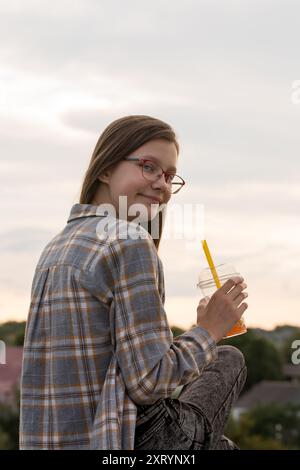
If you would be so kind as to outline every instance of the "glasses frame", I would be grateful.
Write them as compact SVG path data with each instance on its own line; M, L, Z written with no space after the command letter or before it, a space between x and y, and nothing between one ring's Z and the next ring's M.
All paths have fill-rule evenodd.
M157 179L152 182L157 181L163 174L167 185L166 176L169 175L173 175L179 178L182 182L183 183L178 182L172 183L171 181L171 187L172 189L172 185L179 185L180 187L174 192L173 193L171 189L171 194L175 194L179 192L186 183L183 179L183 178L176 174L164 171L157 163L152 161L152 160L146 158L136 157L127 157L123 160L130 161L139 161L145 163L145 162L149 162L155 165L159 168L160 168L162 173L161 173ZM142 167L142 174L144 178L148 181L151 181L144 176L143 169L143 165Z

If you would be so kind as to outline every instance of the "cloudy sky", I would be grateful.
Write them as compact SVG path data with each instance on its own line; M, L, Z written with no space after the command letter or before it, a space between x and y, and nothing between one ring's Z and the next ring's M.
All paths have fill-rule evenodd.
M297 82L300 78L299 55L299 28L300 4L295 0L195 0L109 1L95 0L11 1L5 0L0 3L0 199L1 217L0 240L0 321L26 319L30 301L31 283L36 263L44 246L65 225L72 206L78 199L83 176L100 133L113 120L128 114L147 114L165 120L175 128L181 148L178 171L188 183L175 200L180 204L204 204L204 233L216 263L232 262L247 280L249 294L246 321L248 325L270 329L280 324L300 325L300 183L300 99ZM206 264L200 243L188 244L183 240L163 239L160 252L164 267L166 290L166 310L170 323L189 328L196 320L196 308L201 296L196 286L199 272Z

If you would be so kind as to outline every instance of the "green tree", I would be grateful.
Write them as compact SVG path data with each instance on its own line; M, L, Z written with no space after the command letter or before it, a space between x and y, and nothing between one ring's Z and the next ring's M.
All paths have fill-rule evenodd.
M13 341L13 345L16 346L22 346L24 345L25 331L26 330L21 330L17 332Z
M275 403L258 406L241 415L238 421L231 416L226 426L225 433L228 437L238 444L241 449L300 449L300 405L291 404L283 405L279 405Z
M15 401L11 404L0 403L0 449L13 450L19 450L19 416L20 396L19 389L15 389Z
M255 384L263 380L282 380L283 378L282 368L283 364L280 353L274 345L268 340L258 336L250 328L246 334L227 339L218 344L229 344L234 346L241 350L244 355L247 367L247 380L244 389L244 391L248 390Z
M186 333L184 332L186 331L181 328L177 326L171 326L171 330L173 334L174 339L175 337L180 335L184 333Z
M4 341L8 346L16 346L23 345L26 322L18 322L10 321L12 322L7 322L0 325L0 339Z

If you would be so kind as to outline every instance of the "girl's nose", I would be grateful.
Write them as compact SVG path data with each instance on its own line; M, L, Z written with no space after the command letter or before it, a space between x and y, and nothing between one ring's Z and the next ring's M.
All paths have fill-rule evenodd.
M167 182L166 182L164 174L162 174L161 177L154 182L152 183L152 187L155 188L159 188L165 190L163 191L168 191L169 188Z

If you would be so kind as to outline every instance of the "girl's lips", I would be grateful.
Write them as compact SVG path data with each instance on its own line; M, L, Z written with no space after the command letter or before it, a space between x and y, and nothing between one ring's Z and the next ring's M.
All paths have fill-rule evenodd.
M144 197L149 200L153 202L154 203L160 204L162 202L157 198L153 198L155 197L147 196L142 194L138 194L143 197Z

